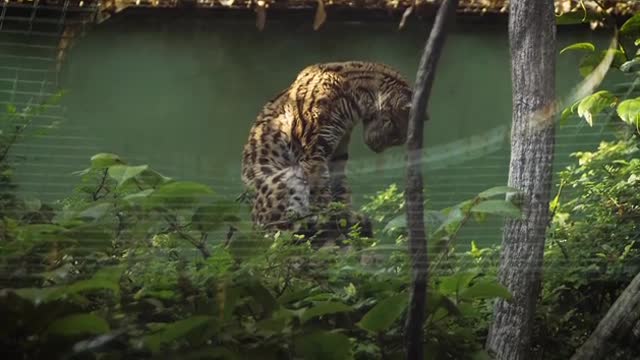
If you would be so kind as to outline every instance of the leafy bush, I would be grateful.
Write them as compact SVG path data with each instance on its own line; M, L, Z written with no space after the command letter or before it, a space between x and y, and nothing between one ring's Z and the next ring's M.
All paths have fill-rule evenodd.
M570 106L563 110L561 120L565 121L572 114L576 114L581 117L591 126L593 125L594 117L603 112L610 112L615 117L636 130L640 129L640 97L628 98L633 94L640 83L640 14L636 14L625 22L615 34L615 47L598 50L594 44L587 42L571 44L560 51L561 54L570 51L584 53L579 64L579 72L584 78L596 73L601 73L593 79L603 78L610 69L624 75L631 82L625 82L619 87L619 91L625 90L624 96L622 100L609 90L603 89L575 100ZM600 14L596 20L605 23L615 22L610 16ZM595 20L586 14L578 22L587 22ZM599 69L600 63L604 64L607 57L610 58L610 66Z
M539 311L538 345L544 349L545 358L566 359L590 334L619 295L640 270L640 195L637 190L640 183L640 166L638 138L634 137L610 142L602 142L596 151L575 153L578 162L559 173L560 190L551 207L555 213L550 230L545 257L545 277L542 301Z
M404 247L393 248L395 255L371 266L361 263L363 253L386 252L352 231L348 249L329 247L317 250L291 233L268 234L255 231L248 224L244 207L219 199L206 185L169 179L145 165L129 165L116 154L101 153L92 157L89 168L76 173L82 179L74 194L57 205L53 216L37 224L6 218L12 225L2 243L3 266L21 271L22 276L5 280L13 285L4 289L0 298L6 321L2 327L3 345L25 354L29 358L57 356L101 356L150 357L173 354L188 358L264 358L347 359L402 358L402 319L407 303L408 265ZM435 358L467 358L481 351L481 336L472 325L478 318L477 308L487 307L487 299L510 296L494 279L470 268L434 279L429 300L426 345Z

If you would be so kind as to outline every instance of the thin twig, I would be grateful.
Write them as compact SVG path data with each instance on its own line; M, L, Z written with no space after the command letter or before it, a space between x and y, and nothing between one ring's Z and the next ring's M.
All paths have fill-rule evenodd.
M206 259L211 256L209 250L207 249L204 241L199 241L189 234L183 231L183 230L169 214L165 215L165 219L169 225L172 231L176 232L182 239L187 241L192 244L195 248L199 250L203 257ZM207 239L204 236L203 239Z
M96 190L92 193L92 197L93 201L96 201L103 197L105 196L98 196L100 192L104 187L106 183L106 180L108 176L108 169L104 169L102 177L100 182Z

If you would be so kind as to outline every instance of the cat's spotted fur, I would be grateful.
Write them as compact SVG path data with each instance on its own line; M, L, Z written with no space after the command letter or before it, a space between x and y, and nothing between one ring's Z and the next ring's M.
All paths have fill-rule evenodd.
M332 201L350 205L350 191L346 183L345 167L348 157L348 149L351 133L355 125L362 122L364 131L364 141L373 152L380 152L389 147L403 144L406 140L407 125L412 89L397 71L383 64L367 62L350 61L311 65L302 70L292 84L264 106L251 129L249 137L243 151L242 170L242 180L246 187L255 191L252 207L252 217L255 224L263 228L291 229L291 217L307 217L317 208L321 209Z

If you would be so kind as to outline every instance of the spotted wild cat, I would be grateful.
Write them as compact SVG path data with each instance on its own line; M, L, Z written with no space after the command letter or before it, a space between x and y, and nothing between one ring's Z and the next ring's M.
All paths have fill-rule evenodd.
M412 89L399 73L387 65L369 62L347 61L312 65L304 68L290 86L265 104L252 127L246 144L243 149L242 170L242 180L245 186L256 193L252 201L252 218L255 225L263 228L292 229L291 217L307 217L316 209L322 209L332 201L350 205L351 195L346 179L345 169L348 158L348 148L353 127L361 121L364 132L364 141L372 151L379 153L389 147L401 145L406 141L407 125Z

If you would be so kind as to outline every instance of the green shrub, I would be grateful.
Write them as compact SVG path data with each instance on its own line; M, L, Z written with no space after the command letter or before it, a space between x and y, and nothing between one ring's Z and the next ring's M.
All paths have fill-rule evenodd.
M619 295L640 270L640 196L640 166L638 138L634 136L627 139L601 143L596 151L574 153L577 163L560 172L560 191L551 206L555 214L550 228L545 255L545 270L542 301L538 311L539 317L537 333L538 346L544 349L546 359L566 359L588 337Z

